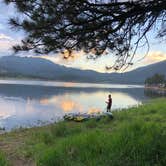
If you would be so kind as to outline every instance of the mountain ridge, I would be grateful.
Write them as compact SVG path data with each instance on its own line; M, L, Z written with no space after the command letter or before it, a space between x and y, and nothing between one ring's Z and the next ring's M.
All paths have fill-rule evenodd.
M134 70L123 73L101 73L91 70L85 70L77 69L69 67L66 67L62 65L56 64L48 60L41 58L26 57L10 56L4 56L0 58L0 76L13 77L25 77L36 78L52 80L61 81L67 81L86 82L107 83L136 84L143 84L145 79L148 77L152 76L153 74L158 73L166 75L166 60L157 63L142 67L138 68Z

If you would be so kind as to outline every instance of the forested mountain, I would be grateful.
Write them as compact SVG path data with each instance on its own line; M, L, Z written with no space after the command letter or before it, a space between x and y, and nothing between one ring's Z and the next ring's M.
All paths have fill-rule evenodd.
M36 78L53 80L64 81L90 82L100 82L105 83L103 82L112 83L139 84L143 84L145 79L155 74L156 73L165 74L166 76L166 61L159 62L154 64L139 68L129 72L121 73L100 73L90 70L81 70L67 67L56 64L48 60L40 58L25 57L9 56L5 56L0 58L0 76L7 77L23 77Z

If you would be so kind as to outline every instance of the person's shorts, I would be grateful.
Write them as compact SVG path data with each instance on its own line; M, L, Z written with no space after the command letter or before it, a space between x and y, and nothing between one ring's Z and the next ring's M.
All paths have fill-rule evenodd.
M111 109L111 106L107 106L107 109Z

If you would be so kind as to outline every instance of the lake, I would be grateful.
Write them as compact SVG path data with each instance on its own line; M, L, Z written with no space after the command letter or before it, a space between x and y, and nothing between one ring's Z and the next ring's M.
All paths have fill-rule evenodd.
M126 108L138 105L154 96L150 93L145 91L143 86L135 85L96 84L86 83L73 83L65 82L43 81L16 80L15 80L0 80L0 128L4 128L8 131L15 128L24 127L28 127L44 125L63 119L64 114L74 112L86 112L90 113L102 111L106 111L106 103L107 97L111 92L113 101L112 110Z

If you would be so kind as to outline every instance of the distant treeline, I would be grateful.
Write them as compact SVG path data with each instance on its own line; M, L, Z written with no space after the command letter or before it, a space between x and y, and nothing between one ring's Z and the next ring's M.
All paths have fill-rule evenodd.
M166 80L165 75L156 73L156 75L155 73L152 77L148 77L145 81L145 85L154 85L159 86L166 87Z
M21 74L13 73L6 73L8 74L4 73L0 73L0 77L1 79L6 78L16 78L20 79L24 78L29 79L44 79L44 78L36 76L30 75L26 76Z

